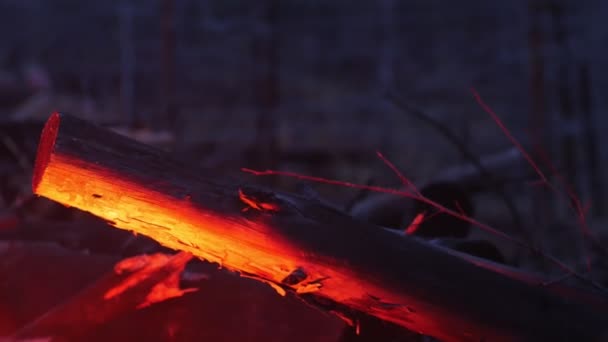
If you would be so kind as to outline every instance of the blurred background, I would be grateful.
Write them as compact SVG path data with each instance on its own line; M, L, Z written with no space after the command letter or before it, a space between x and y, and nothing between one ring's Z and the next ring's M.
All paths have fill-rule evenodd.
M261 1L131 0L89 2L72 0L40 1L1 0L0 5L0 116L6 125L3 147L10 159L21 153L19 165L26 167L37 143L38 126L15 129L15 122L42 123L53 110L78 115L168 149L198 165L238 173L241 167L285 170L361 183L399 186L399 180L374 154L379 150L414 182L427 182L452 167L471 162L471 157L501 161L490 172L500 171L496 179L517 179L508 183L524 218L545 224L576 217L556 195L540 194L542 201L530 195L541 190L525 182L538 180L521 157L513 157L512 144L473 98L470 88L475 88L549 175L559 173L573 188L594 217L602 217L606 209L603 174L608 154L602 133L608 126L601 113L608 104L602 92L608 84L604 58L608 45L608 28L602 25L606 6L603 1L464 1L447 6L443 1L333 1L265 0ZM321 187L322 195L343 203L353 199L352 191L337 187ZM285 179L274 179L281 186L291 183Z
M608 3L598 0L574 1L547 0L477 1L402 0L352 1L257 0L118 0L96 1L62 0L0 0L0 173L5 211L9 212L27 202L31 169L40 129L51 111L67 112L91 120L142 141L166 149L198 166L240 175L240 167L281 170L365 184L399 187L401 182L375 154L380 151L419 186L447 181L463 186L479 220L550 251L582 268L583 263L578 215L583 211L591 230L601 240L608 232L604 227L606 209L604 172L608 158L605 142L608 76L605 57L608 52L608 26L604 24ZM364 219L374 220L387 205L378 197L342 187L313 185L319 196ZM471 87L477 91L540 166L558 191L550 191L536 183L540 178L475 99ZM513 263L547 271L547 267L526 260L493 236L482 236L493 241ZM263 181L291 191L299 189L296 181L279 177ZM384 225L400 228L413 218L415 211ZM40 205L29 211L40 215ZM580 203L568 198L576 193Z

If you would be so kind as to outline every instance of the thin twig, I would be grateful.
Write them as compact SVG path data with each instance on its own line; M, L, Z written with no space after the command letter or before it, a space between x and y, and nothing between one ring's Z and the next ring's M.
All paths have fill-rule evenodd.
M511 133L507 127L493 110L484 102L479 94L476 90L472 88L471 90L475 99L485 112L489 114L495 122L503 132L503 133L510 141L520 152L527 162L532 166L543 182L548 183L547 177L545 175L537 164L519 142Z
M421 194L417 187L414 184L414 183L407 178L399 171L395 165L386 158L384 156L381 152L376 152L377 156L398 176L401 181L403 185L415 194L419 196L421 196Z
M468 160L478 171L481 176L490 184L496 184L495 192L505 204L511 215L513 220L513 224L520 229L520 233L525 236L527 241L533 242L531 235L525 228L522 218L516 206L510 197L505 192L504 185L498 183L492 173L486 169L479 159L448 127L424 112L406 103L399 96L392 91L387 94L389 100L404 112L427 124L433 128L446 138L450 143L454 145L464 158Z
M587 236L592 244L596 249L601 250L608 257L608 249L604 246L596 235L589 229L586 218L586 214L588 210L587 206L583 206L579 198L574 191L568 184L554 164L551 161L544 151L539 151L539 154L547 167L549 167L552 173L558 180L565 189L565 194L561 192L551 184L542 184L546 186L557 195L561 197L565 196L569 207L576 213L579 224L583 237ZM590 264L589 256L587 256L587 263Z
M467 216L445 207L423 196L418 196L410 192L376 186L369 186L353 183L300 174L291 172L271 170L259 171L246 168L241 168L242 171L258 176L266 176L273 175L284 176L326 184L344 186L352 188L361 189L382 193L386 193L416 200L436 208L441 212L462 220L512 243L546 259L562 270L572 274L578 279L585 282L602 291L608 294L608 289L590 279L587 278L559 260L535 247L529 245L522 241L492 227Z
M489 114L495 122L501 129L505 135L520 151L529 164L538 174L543 185L559 196L563 195L547 178L538 165L517 140L498 116L483 100L477 91L472 88L471 90L475 99L485 112ZM552 164L549 158L545 157L545 163L551 167L556 177L563 183L562 185L566 190L566 196L572 201L568 204L575 212L579 220L579 227L584 242L586 236L592 242L601 245L589 230L579 197L574 192L567 183L555 169ZM586 261L588 272L591 272L591 261L590 256L587 250L583 248L584 257Z

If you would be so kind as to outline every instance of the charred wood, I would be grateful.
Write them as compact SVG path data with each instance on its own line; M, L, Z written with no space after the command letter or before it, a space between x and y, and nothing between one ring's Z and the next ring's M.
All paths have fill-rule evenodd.
M92 213L112 222L114 226L150 236L167 247L184 251L270 285L280 293L290 292L329 305L334 302L336 310L361 312L420 333L448 341L527 341L568 339L601 340L608 331L608 316L605 311L580 301L578 296L559 296L547 288L518 280L477 265L416 239L403 237L358 220L316 201L249 185L208 174L185 163L173 159L167 153L120 136L71 116L53 114L44 128L37 158L33 187L35 193ZM602 295L593 295L599 303L606 300Z

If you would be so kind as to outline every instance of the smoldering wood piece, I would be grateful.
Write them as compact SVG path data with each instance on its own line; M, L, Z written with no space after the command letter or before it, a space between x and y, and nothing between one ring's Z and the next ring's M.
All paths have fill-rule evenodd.
M143 283L153 279L142 279L131 291L110 302L104 301L101 297L126 275L114 272L116 263L121 260L113 255L79 253L51 243L0 241L0 300L0 341L17 341L6 336L16 335L30 341L52 336L54 341L167 341L170 336L180 341L245 341L253 339L263 341L336 342L345 325L338 319L322 313L293 298L279 297L264 285L253 280L240 277L204 262L190 262L182 276L181 288L196 288L200 290L137 310L127 304L135 297L141 296ZM158 268L155 273L164 272Z
M279 292L289 291L324 304L327 311L359 311L445 341L479 341L598 340L608 332L608 316L605 311L585 305L575 298L560 297L543 288L530 285L480 267L415 239L401 237L327 207L318 201L215 178L185 163L174 160L167 153L139 143L73 117L56 113L51 116L43 130L34 173L33 188L35 193L92 213L112 222L116 227L134 231L153 238L168 247L189 252L198 257L270 284ZM293 273L297 270L299 281L294 283ZM597 294L597 301L606 300Z
M446 213L433 213L435 206L415 200L413 213L426 213L426 218L419 224L415 234L426 238L441 237L449 237L465 238L469 233L471 224ZM475 213L475 209L471 194L464 188L458 184L445 182L438 182L429 184L420 190L421 195L448 209L462 213L468 217L474 217Z

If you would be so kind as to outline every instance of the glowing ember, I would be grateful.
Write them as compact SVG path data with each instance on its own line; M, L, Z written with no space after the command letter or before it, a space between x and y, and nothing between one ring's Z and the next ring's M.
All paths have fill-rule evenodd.
M425 213L423 212L418 214L417 214L413 221L411 223L404 232L408 235L411 235L415 233L424 219L425 217Z
M155 303L161 302L173 298L180 297L185 294L197 291L198 289L195 288L181 289L179 285L180 280L180 276L179 272L175 272L164 281L156 285L147 296L145 302L141 303L137 308L142 308L146 307Z
M168 299L181 296L186 293L196 291L196 289L180 289L179 285L180 275L188 261L192 258L191 254L183 252L175 256L171 256L163 254L143 255L130 258L120 261L115 267L116 274L133 273L120 284L109 290L104 294L104 299L108 300L113 298L136 286L150 277L160 268L165 266L171 262L174 266L169 275L162 281L153 287L147 296L145 301L139 304L137 308L142 308Z
M239 189L239 197L243 202L249 206L242 210L245 211L251 208L261 211L267 210L268 211L279 211L280 209L278 205L274 203L269 203L263 202L259 200L252 196L245 194L242 189Z

